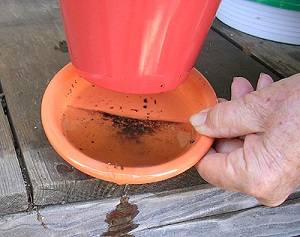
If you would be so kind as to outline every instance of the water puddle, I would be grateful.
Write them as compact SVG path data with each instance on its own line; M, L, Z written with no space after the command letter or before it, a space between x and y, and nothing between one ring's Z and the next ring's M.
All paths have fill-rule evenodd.
M131 118L123 116L119 116L99 111L83 109L70 106L64 111L63 121L64 133L68 140L78 149L83 153L93 158L112 165L123 167L143 167L157 165L171 160L186 152L194 142L194 130L190 123L174 122L170 121L141 119Z
M101 234L101 237L104 236L118 237L120 236L125 237L134 236L129 234L129 232L138 227L139 225L134 223L133 220L138 214L139 213L137 205L131 204L129 202L129 197L125 196L121 197L120 202L116 207L116 209L106 215L106 219L105 221L108 225L108 231L104 233Z

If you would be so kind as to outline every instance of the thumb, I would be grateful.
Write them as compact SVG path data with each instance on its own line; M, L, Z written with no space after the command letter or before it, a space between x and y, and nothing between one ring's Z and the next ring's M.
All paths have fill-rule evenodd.
M192 124L197 132L204 135L217 138L228 138L241 136L253 133L263 132L263 127L265 116L263 116L264 111L259 105L259 99L255 91L242 97L231 101L225 102L220 103L213 107L202 111L200 113L193 115L190 119L191 124Z

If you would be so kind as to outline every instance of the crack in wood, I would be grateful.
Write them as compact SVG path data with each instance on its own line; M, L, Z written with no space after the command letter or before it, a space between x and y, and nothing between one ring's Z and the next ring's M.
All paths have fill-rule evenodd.
M14 128L11 116L9 112L8 106L7 102L5 98L5 93L3 92L1 84L0 85L0 101L5 115L6 115L8 123L11 133L14 147L17 159L18 160L22 175L27 195L28 199L28 206L27 211L31 211L34 207L33 194L33 190L27 170L23 155L20 146L15 129Z
M4 113L4 115L7 115L7 104L5 98L5 94L1 92L0 93L0 99L1 105L3 109Z
M39 207L37 206L35 206L34 209L36 211L37 215L37 220L40 222L44 229L48 229L48 227L44 221L44 216L42 216L39 210Z

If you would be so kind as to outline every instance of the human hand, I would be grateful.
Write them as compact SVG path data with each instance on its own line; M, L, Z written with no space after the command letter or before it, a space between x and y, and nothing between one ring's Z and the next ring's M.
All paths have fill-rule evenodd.
M251 85L245 78L237 77L233 82L231 88L231 101L222 100L219 104L192 116L190 120L198 133L216 138L215 145L199 162L196 167L200 175L208 182L226 190L237 191L256 197L263 204L269 206L278 206L300 185L300 73L274 83L271 77L266 74L261 74L255 92Z

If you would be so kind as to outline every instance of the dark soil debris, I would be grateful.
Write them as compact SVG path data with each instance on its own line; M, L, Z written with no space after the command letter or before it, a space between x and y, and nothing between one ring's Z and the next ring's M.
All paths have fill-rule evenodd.
M0 93L0 102L4 111L4 114L7 115L7 105L4 93Z
M138 142L140 137L144 135L155 135L156 132L159 131L172 123L172 122L156 120L143 120L132 118L121 116L114 115L107 113L101 112L103 117L103 120L111 120L113 124L112 126L118 130L118 135L125 136L127 140L128 139L132 139L137 141Z
M59 46L55 46L54 49L57 50L61 51L62 52L67 53L68 52L68 48L67 43L64 39L63 41L59 41Z

